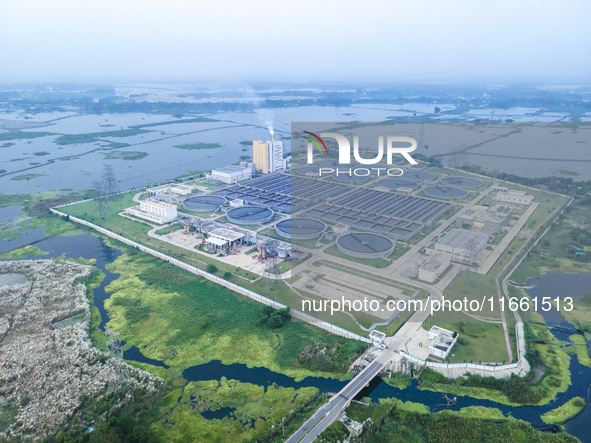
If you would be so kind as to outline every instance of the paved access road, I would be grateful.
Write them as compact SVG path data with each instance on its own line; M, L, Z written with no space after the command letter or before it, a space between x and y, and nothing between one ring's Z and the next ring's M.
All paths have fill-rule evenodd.
M361 372L336 395L332 397L330 401L317 410L312 417L305 422L299 429L286 440L286 443L310 443L338 418L339 414L345 409L351 399L357 395L384 367L384 359L379 358L375 360Z

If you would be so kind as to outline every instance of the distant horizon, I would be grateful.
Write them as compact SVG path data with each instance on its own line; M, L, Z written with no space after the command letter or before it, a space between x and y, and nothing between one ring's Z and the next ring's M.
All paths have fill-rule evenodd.
M128 81L207 81L212 78L219 82L280 81L404 81L515 82L528 81L586 83L591 79L591 59L588 55L588 19L591 15L591 3L581 0L566 2L547 0L514 2L507 0L488 3L459 0L444 2L429 0L414 3L368 0L361 5L353 0L315 2L310 0L280 4L269 0L205 2L141 0L110 0L81 2L77 0L23 0L18 2L4 2L0 19L3 67L0 73L0 83L20 81L71 81L76 78L94 82Z
M351 80L347 79L256 79L240 79L230 80L207 78L200 79L130 78L81 78L55 79L46 79L28 80L24 79L12 80L0 80L0 87L13 85L26 86L80 85L99 86L128 86L147 87L164 85L177 86L185 86L207 88L215 87L221 90L230 89L238 91L246 86L250 88L265 88L272 89L276 86L284 87L289 86L300 87L305 90L307 86L314 87L336 85L360 89L364 86L450 86L485 87L492 89L500 89L512 87L519 87L543 89L552 86L556 87L546 89L564 89L591 86L591 78L587 79L507 80L497 79L449 80L398 80L376 79Z

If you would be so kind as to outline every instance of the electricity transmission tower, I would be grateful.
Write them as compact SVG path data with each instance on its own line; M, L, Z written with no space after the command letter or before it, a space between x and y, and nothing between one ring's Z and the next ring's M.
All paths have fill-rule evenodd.
M450 168L459 169L463 166L468 164L466 152L467 148L465 144L463 144L458 148L454 149L451 154L449 164Z
M477 264L476 261L477 257L476 250L478 246L476 240L472 240L466 247L468 253L466 257L466 262L462 273L464 289L464 295L469 299L475 298L477 294L469 292L477 290L482 296L483 290L479 276L475 269Z
M102 171L103 185L104 193L107 195L111 195L119 192L119 190L115 176L114 170L112 165L104 165Z
M103 183L101 182L93 182L93 188L95 195L93 213L93 218L98 210L100 216L104 218L107 208L108 210L108 205L105 197Z
M271 284L284 284L278 266L278 259L277 242L274 240L266 240L261 247L261 252L264 256L265 260L265 268L261 279L259 285L266 284L266 294L268 298Z

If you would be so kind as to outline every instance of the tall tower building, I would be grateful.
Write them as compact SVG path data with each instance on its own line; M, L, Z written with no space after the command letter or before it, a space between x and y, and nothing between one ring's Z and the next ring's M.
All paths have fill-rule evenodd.
M268 141L254 140L253 143L253 160L257 171L266 174L272 173L285 168L285 162L283 158L283 141L276 141L272 139Z

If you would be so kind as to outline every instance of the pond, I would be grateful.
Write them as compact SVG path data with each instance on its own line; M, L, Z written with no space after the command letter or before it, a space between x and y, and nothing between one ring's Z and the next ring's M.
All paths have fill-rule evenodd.
M5 274L0 274L0 286L8 286L25 284L28 281L25 275L17 273L9 273Z
M574 299L581 297L585 292L591 292L591 272L582 272L574 274L558 271L553 271L544 273L540 278L529 279L524 285L526 293L533 299L538 299L538 313L542 315L546 323L566 323L564 316L558 311L554 305L548 312L541 309L543 297L548 297L552 299L570 297Z
M108 246L102 239L89 234L84 234L75 236L58 236L49 238L35 243L35 247L49 254L15 259L16 260L45 259L54 258L64 255L68 258L96 259L96 265L105 275L105 277L99 286L94 289L94 303L97 307L101 316L101 322L99 327L103 330L108 319L108 315L105 309L104 304L105 300L109 298L110 294L105 291L105 287L121 275L112 273L106 269L106 264L111 263L122 254L122 251Z

